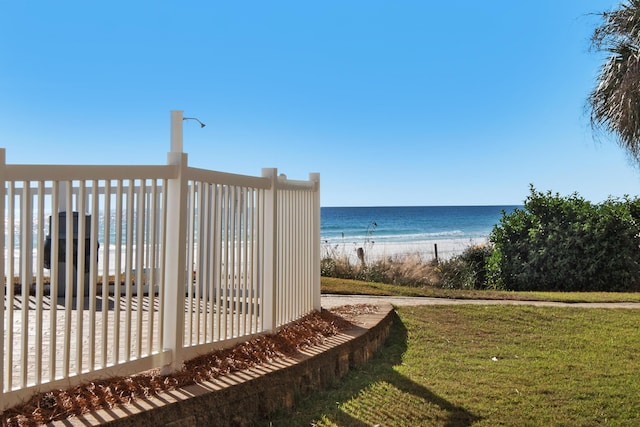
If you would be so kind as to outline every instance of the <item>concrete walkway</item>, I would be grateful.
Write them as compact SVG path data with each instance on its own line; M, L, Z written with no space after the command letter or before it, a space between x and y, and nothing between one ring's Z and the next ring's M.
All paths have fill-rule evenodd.
M345 305L390 303L395 306L441 305L524 305L558 307L597 308L640 309L640 303L627 302L617 303L571 303L540 301L504 300L472 299L456 299L421 297L383 296L349 295L345 295L323 294L321 298L321 304L323 308L328 309L339 306Z

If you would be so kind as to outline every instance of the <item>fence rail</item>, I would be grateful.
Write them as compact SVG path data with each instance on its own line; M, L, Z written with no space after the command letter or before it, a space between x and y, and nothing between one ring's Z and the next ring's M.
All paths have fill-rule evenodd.
M6 285L0 288L0 314L4 319L0 350L4 360L0 366L0 412L35 392L76 384L95 378L129 374L160 367L165 374L179 368L185 359L276 329L320 307L320 235L319 174L310 174L309 182L289 180L274 169L263 169L260 178L188 167L186 153L170 151L167 166L88 166L6 165L4 149L0 149L0 210L5 218L0 223L0 243L6 255L0 262Z

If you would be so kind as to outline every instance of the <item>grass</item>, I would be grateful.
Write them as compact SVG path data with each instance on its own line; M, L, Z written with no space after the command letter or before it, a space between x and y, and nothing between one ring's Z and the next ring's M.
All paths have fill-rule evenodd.
M554 301L574 303L583 302L640 302L640 293L578 292L517 292L503 291L444 289L430 286L422 287L401 286L347 279L341 279L326 277L321 277L321 292L325 294L358 295L400 296L432 297L462 299L498 299L540 301Z
M640 421L640 378L637 374L640 344L640 310L590 309L519 306L445 306L401 307L386 344L369 363L353 370L333 388L301 400L293 410L276 414L260 425L287 426L410 426L421 425L444 426L564 426L637 425Z

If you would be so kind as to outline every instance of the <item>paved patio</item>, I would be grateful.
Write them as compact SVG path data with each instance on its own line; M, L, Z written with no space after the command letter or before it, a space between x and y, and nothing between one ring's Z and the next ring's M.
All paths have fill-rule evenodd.
M89 297L82 301L83 310L79 310L79 299L73 299L71 306L66 307L64 298L55 298L55 316L51 298L44 297L42 309L38 311L35 296L28 297L28 310L23 310L22 296L14 296L12 320L5 302L5 325L14 325L4 330L5 343L10 335L14 347L11 356L12 388L23 381L28 385L36 384L39 377L47 381L64 376L116 364L120 360L135 359L160 351L159 298L146 296L130 298L109 296L105 301L99 296L95 301L95 311L89 310ZM228 310L226 319L219 315L220 322L205 325L204 316L188 316L189 299L185 299L185 339L191 334L192 341L198 342L198 336L221 337L225 328L229 334L243 325L233 324L239 317L237 311ZM203 303L199 312L211 314L211 304ZM27 354L26 371L22 367L21 354ZM36 363L37 348L42 352L42 363ZM257 316L250 316L247 322L258 322ZM55 372L51 372L52 359ZM51 335L50 330L55 330L55 336ZM41 334L41 342L36 340ZM63 339L68 335L68 343ZM26 330L21 327L27 323ZM5 358L7 349L5 344Z

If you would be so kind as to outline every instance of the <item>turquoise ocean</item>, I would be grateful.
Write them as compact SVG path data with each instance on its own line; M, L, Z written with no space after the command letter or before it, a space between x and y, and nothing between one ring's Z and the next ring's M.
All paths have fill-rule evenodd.
M416 206L394 207L321 207L321 239L324 244L354 244L358 245L373 244L411 244L428 243L433 241L462 240L478 240L487 239L494 226L498 224L503 212L509 213L523 206L511 205L502 206Z

